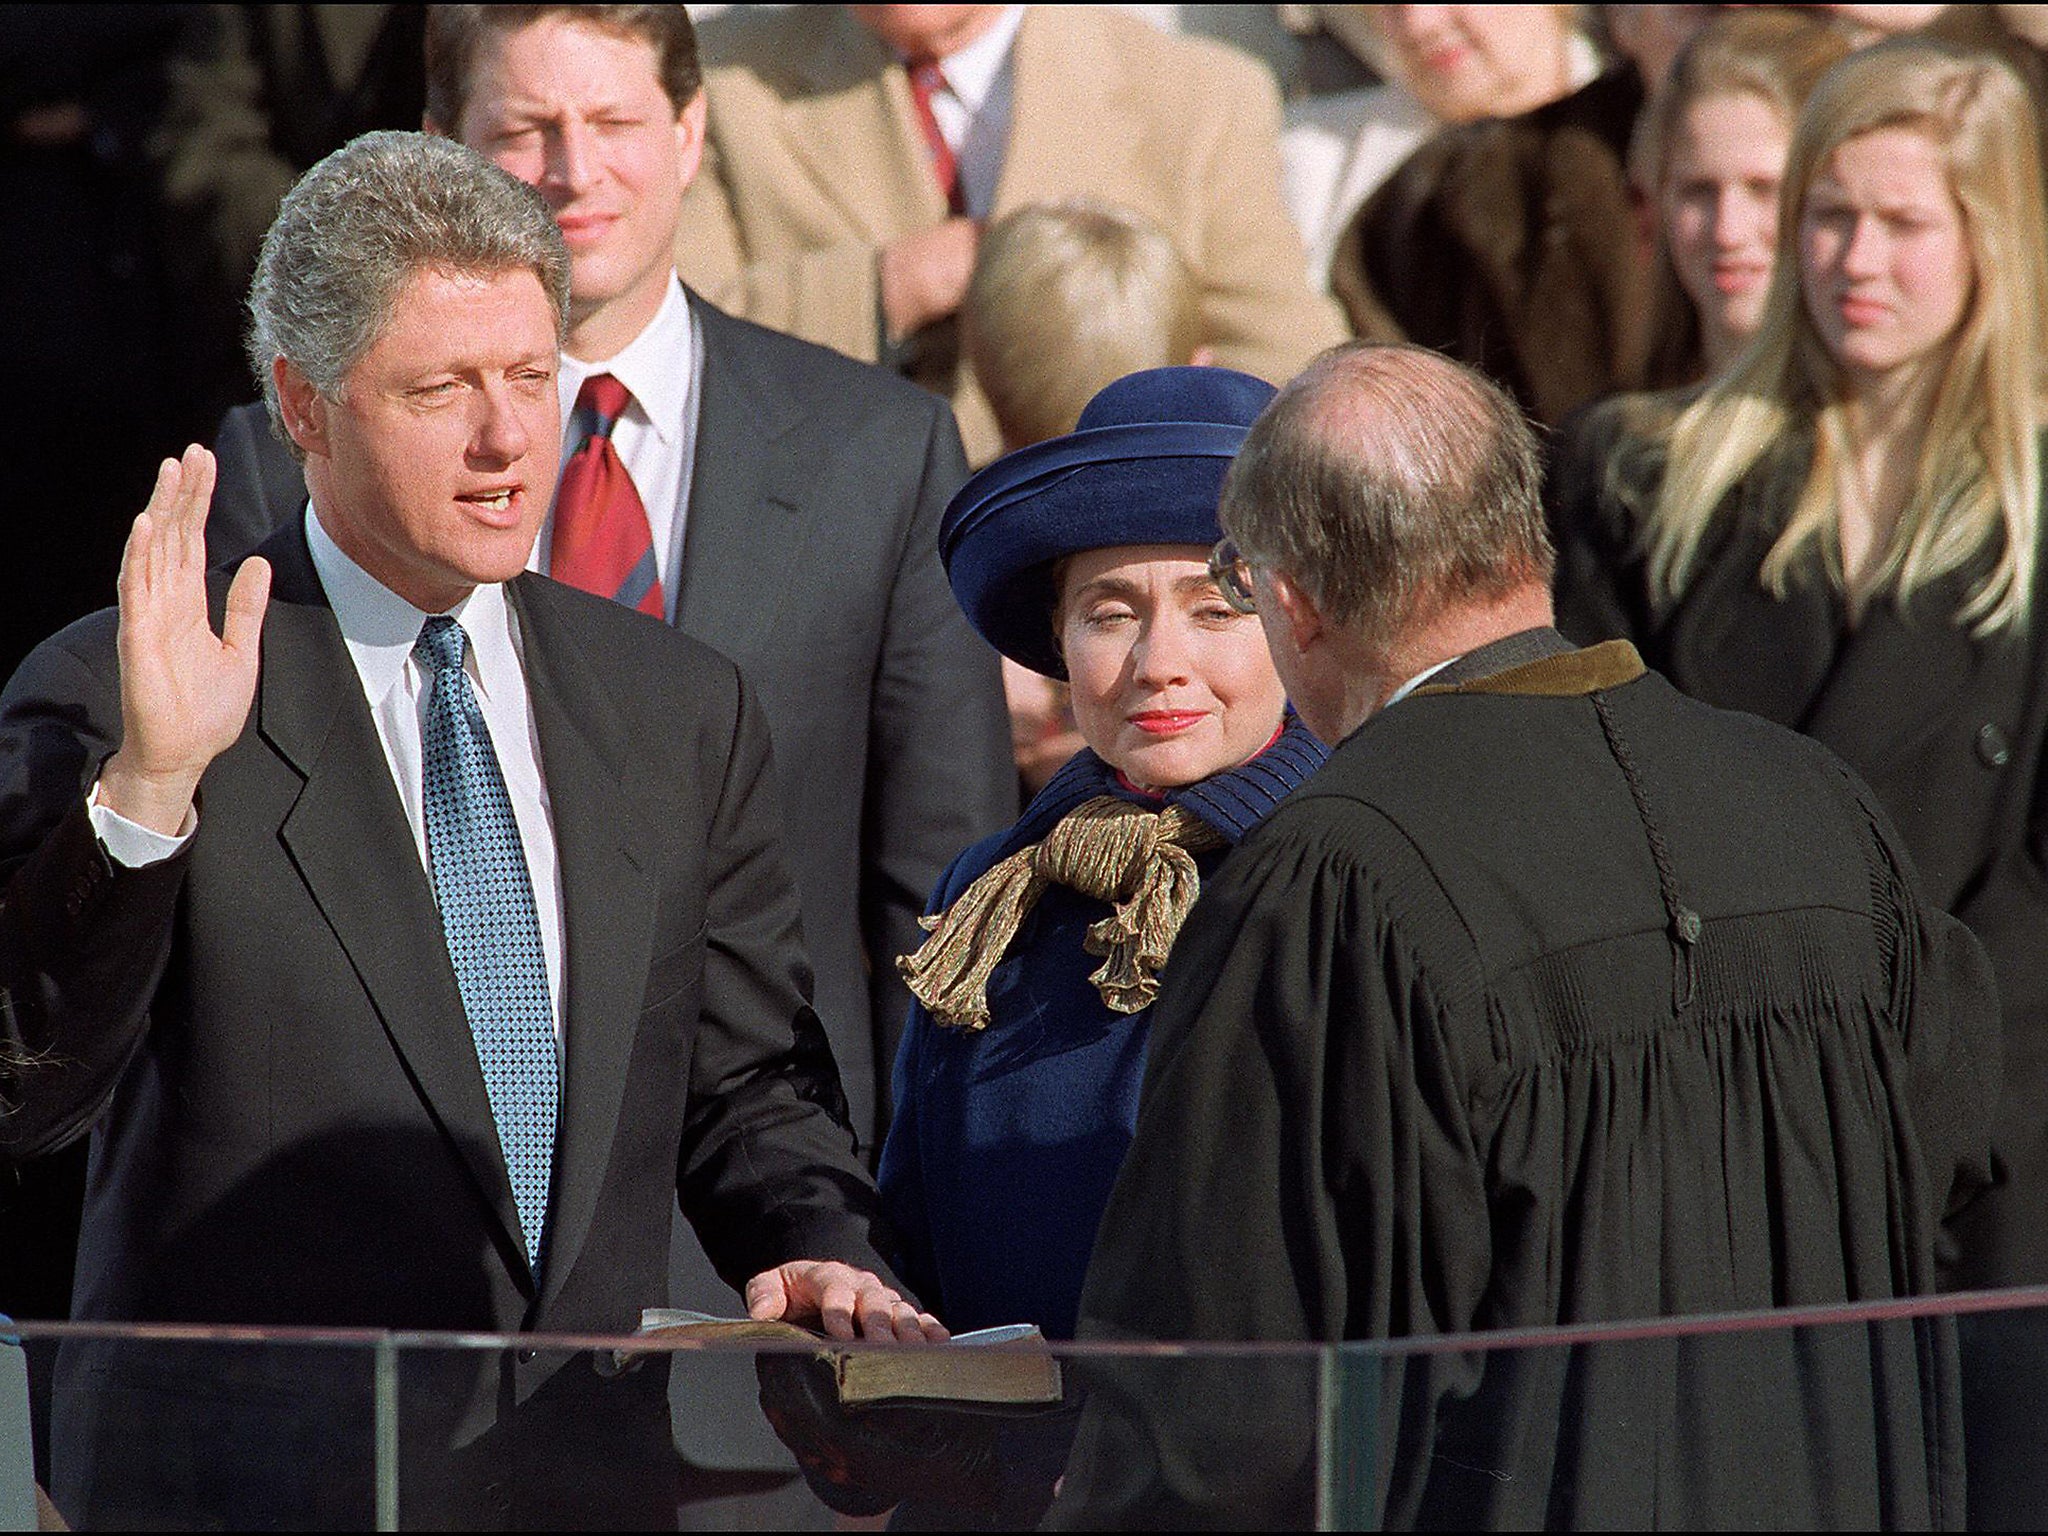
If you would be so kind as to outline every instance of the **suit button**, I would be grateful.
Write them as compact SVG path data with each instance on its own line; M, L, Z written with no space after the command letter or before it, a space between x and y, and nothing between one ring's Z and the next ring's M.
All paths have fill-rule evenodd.
M521 1365L532 1364L537 1357L537 1351L531 1348L519 1348L515 1353L516 1362Z
M1985 767L1995 769L2005 767L2011 759L2011 749L2009 741L2001 729L1995 723L1986 723L1978 729L1975 739L1975 751L1979 760Z

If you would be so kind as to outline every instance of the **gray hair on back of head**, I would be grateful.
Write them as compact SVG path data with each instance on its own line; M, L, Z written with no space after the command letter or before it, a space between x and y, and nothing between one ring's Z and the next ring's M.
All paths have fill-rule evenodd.
M1537 441L1519 407L1496 385L1468 367L1419 346L1349 343L1324 353L1280 392L1252 428L1226 479L1220 506L1221 524L1249 560L1286 574L1330 620L1374 649L1383 649L1412 617L1439 604L1497 599L1532 581L1550 582L1555 562L1541 500L1541 460Z
M382 130L360 136L315 164L288 192L263 243L249 294L248 358L267 404L273 431L299 454L284 428L273 372L274 358L289 359L324 396L336 398L349 371L380 335L400 291L413 274L426 269L453 275L489 275L524 269L535 273L555 310L558 338L566 333L570 259L552 215L538 192L456 141L420 133Z

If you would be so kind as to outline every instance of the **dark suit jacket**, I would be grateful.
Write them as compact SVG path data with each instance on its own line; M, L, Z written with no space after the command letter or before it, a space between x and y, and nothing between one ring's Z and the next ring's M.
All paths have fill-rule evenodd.
M568 936L566 1071L547 1264L529 1272L497 1136L426 877L343 642L295 521L263 546L276 568L257 697L243 734L205 773L195 838L169 862L117 870L93 839L80 794L120 735L113 613L94 615L38 649L0 697L0 979L11 1046L40 1059L9 1085L0 1149L33 1154L98 1123L74 1303L75 1318L619 1333L666 1296L669 1215L677 1198L729 1282L797 1256L836 1256L874 1268L873 1199L808 991L795 892L781 856L764 724L733 667L701 644L535 575L511 582L558 841ZM179 1360L77 1359L59 1376L58 1445L110 1497L132 1483L107 1464L177 1440L136 1431L157 1406L84 1390L109 1381L130 1388ZM624 1417L665 1443L658 1372L620 1387L555 1359L507 1363L508 1380L449 1410L448 1432L473 1443L505 1428L489 1398L575 1397L575 1421ZM517 1500L482 1513L516 1519Z
M690 490L676 626L734 659L760 698L776 746L784 824L823 1016L863 1140L877 1138L884 1122L888 1080L908 1001L892 962L923 941L916 921L944 869L963 848L1014 819L1015 781L996 659L960 616L935 552L939 515L967 474L957 432L946 404L879 369L732 317L692 295L705 346L695 468ZM219 436L221 470L208 541L215 560L240 553L303 507L303 479L255 405L228 413Z
M1898 828L1934 901L1962 919L1984 943L1996 969L2005 1027L2005 1084L1995 1148L2004 1182L1955 1223L1948 1283L1971 1286L2048 1283L2048 1228L2038 1217L2048 1186L2048 891L2048 627L2037 617L2029 636L1978 640L1953 621L1969 580L1943 582L1904 611L1890 601L1875 602L1853 628L1833 584L1809 579L1780 600L1761 588L1757 575L1806 477L1811 438L1794 433L1730 494L1682 600L1668 608L1652 602L1637 532L1661 484L1663 457L1650 429L1669 415L1677 396L1625 396L1588 410L1565 435L1551 480L1552 519L1559 547L1558 624L1576 641L1631 638L1651 665L1693 696L1791 726L1826 744L1871 784Z

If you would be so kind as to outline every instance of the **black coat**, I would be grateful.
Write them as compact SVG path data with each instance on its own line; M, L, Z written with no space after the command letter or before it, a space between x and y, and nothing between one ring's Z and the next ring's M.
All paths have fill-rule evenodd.
M1647 662L1695 697L1792 727L1825 744L1868 781L1897 827L1932 900L1967 923L1987 948L1996 970L2005 1028L2005 1085L1994 1146L2003 1182L1953 1225L1948 1280L1960 1288L2048 1282L2048 1225L2038 1215L2048 1197L2048 874L2048 794L2042 751L2048 736L2048 625L2039 618L2025 639L1976 640L1952 621L1969 583L1958 578L1925 593L1909 612L1886 600L1872 604L1852 629L1843 598L1831 584L1813 578L1779 600L1763 589L1757 575L1805 479L1811 440L1792 436L1729 494L1682 600L1665 612L1652 602L1636 532L1661 484L1662 458L1640 427L1647 414L1669 411L1667 399L1627 396L1585 412L1560 445L1551 486L1559 628L1581 643L1622 636L1637 644Z
M1206 881L1158 1000L1137 1134L1107 1209L1082 1302L1082 1338L1341 1341L1463 1334L1470 1352L1340 1356L1326 1381L1314 1356L1141 1361L1101 1368L1054 1519L1072 1525L1306 1525L1321 1474L1339 1528L1959 1527L1962 1495L1953 1339L1939 1324L1484 1351L1484 1331L1890 1298L1933 1287L1935 1225L1950 1190L1983 1180L1996 1043L1984 957L1964 928L1920 898L1867 791L1827 753L1781 729L1689 701L1619 646L1574 653L1500 669L1482 653L1366 723ZM1320 1415L1331 1413L1338 1463L1314 1461Z
M765 728L734 668L699 643L537 576L510 583L558 844L568 945L566 1063L547 1262L537 1284L528 1266L491 1111L427 877L341 635L295 523L263 546L275 569L257 696L244 732L205 772L192 842L163 864L116 869L92 837L82 794L120 734L113 612L96 615L37 649L0 698L0 982L11 1049L42 1059L8 1084L0 1147L30 1154L95 1125L75 1318L619 1334L666 1296L669 1217L677 1200L728 1281L803 1255L880 1265L869 1232L875 1206L808 990L795 891L781 853ZM369 1511L316 1502L347 1493L365 1398L301 1371L289 1352L212 1356L68 1345L57 1382L57 1477L71 1518L111 1524L199 1519L359 1523ZM476 1445L475 1474L438 1504L419 1478L411 1521L673 1520L675 1484L659 1370L605 1381L587 1358L422 1357L407 1374L424 1402L405 1436L412 1447ZM215 1411L275 1424L292 1395L342 1459L323 1465L282 1439L235 1446ZM270 1484L255 1505L177 1482L196 1475Z

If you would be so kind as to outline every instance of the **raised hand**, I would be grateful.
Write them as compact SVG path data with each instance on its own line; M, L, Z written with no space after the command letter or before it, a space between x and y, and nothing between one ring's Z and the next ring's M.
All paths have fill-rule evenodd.
M179 460L165 460L145 510L137 517L126 545L119 577L119 657L123 739L99 778L101 803L130 820L170 836L180 831L205 767L238 737L248 717L258 673L259 639L272 574L266 560L246 559L229 587L222 636L213 634L206 603L204 527L215 480L215 460L208 450L193 444Z

